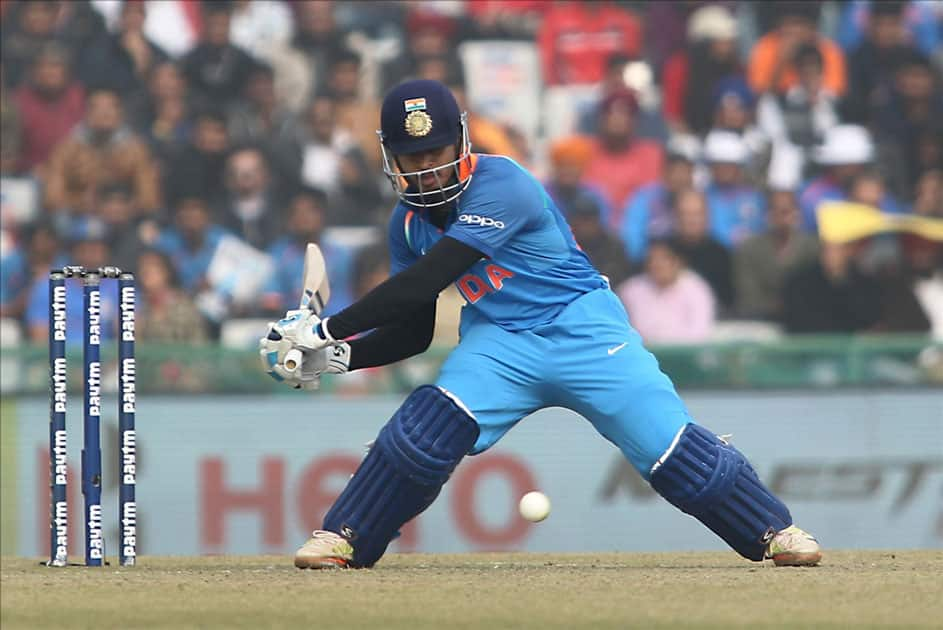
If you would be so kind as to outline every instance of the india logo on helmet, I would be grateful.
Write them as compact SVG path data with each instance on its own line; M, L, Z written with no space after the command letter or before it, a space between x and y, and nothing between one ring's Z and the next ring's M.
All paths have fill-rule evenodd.
M416 110L411 112L406 116L405 123L405 129L410 136L417 137L424 137L432 130L432 119L426 111Z

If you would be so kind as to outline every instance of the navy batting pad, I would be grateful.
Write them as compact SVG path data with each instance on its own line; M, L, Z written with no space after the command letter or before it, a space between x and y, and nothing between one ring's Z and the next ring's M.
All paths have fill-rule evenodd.
M776 533L792 524L792 518L787 507L765 487L745 457L739 450L723 441L707 429L694 424L687 424L676 442L652 473L651 485L658 493L675 506L698 519L744 557L757 561L762 560L769 542Z
M323 529L339 533L351 542L355 550L351 566L369 567L379 560L400 527L431 505L456 466L474 445L479 433L478 425L471 416L439 388L427 385L416 389L381 430L374 445L325 518Z

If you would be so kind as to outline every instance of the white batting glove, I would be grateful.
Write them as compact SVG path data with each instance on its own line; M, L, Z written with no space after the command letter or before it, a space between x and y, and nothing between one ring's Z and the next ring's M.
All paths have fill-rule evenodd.
M320 351L326 360L326 365L321 373L336 374L344 374L349 371L349 367L351 355L350 345L345 342L336 342L335 344Z
M282 337L270 330L268 336L261 338L259 344L260 359L263 369L270 377L279 382L283 382L294 388L312 390L317 389L319 385L319 374L313 370L303 369L289 370L285 368L285 358L295 349L290 341Z
M336 345L318 350L305 350L293 345L285 338L278 338L278 332L271 329L267 337L260 339L260 358L264 371L277 381L283 382L296 389L316 390L319 386L321 373L342 374L348 372L350 359L350 346L342 341ZM286 360L294 360L297 365L286 366Z
M343 374L349 370L350 356L350 345L344 342L338 342L338 344L316 350L306 350L296 346L293 350L285 355L284 369L291 374L299 370L305 373L327 374ZM289 364L289 359L295 359L295 364Z
M316 350L338 343L329 334L325 325L327 318L323 321L316 315L308 309L297 309L288 311L284 318L270 326L270 332L274 331L281 337L289 340L294 346L308 350Z

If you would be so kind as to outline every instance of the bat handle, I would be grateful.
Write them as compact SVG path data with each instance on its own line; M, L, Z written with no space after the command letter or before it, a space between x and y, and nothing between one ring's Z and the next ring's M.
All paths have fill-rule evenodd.
M303 362L303 355L301 351L297 349L292 349L285 355L284 364L285 371L292 373L301 368L302 360Z

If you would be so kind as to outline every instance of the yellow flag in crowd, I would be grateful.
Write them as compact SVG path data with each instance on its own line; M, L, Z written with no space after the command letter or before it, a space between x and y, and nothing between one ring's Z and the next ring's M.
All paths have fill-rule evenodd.
M873 206L857 203L841 201L822 202L817 209L817 216L820 239L825 242L842 243L854 241L881 233L892 232L911 232L929 240L943 242L943 219L909 214L891 214L882 212Z

